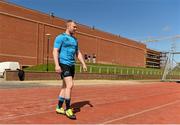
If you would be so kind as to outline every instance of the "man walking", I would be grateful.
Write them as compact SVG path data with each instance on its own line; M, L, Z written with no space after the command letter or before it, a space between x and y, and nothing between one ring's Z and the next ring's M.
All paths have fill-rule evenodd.
M70 106L71 105L70 100L71 102L71 92L73 85L74 84L73 79L75 72L75 56L77 57L82 64L83 70L87 72L87 68L82 55L78 47L78 43L76 38L73 35L77 29L77 26L75 22L71 20L68 20L66 24L66 29L65 33L63 33L57 36L54 42L53 56L54 58L55 66L55 70L56 72L61 74L61 78L63 81L62 87L60 92L58 100L59 98L58 104L56 108L56 112L61 114L65 114L68 118L72 119L76 119L76 117L73 112ZM66 110L64 110L63 105L64 101L66 105Z

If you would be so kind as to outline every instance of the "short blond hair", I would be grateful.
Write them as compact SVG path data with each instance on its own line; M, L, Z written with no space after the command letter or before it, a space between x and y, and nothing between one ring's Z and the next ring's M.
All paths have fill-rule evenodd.
M66 27L68 27L70 23L75 23L75 21L71 20L67 20L66 23Z

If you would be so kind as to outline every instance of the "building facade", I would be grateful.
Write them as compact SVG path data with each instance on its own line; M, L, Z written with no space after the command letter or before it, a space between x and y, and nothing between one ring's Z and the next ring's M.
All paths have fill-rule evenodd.
M6 2L0 1L0 22L1 20L0 29L0 62L9 61L17 61L23 66L28 66L42 64L46 64L47 61L53 63L53 58L52 53L54 40L57 35L65 31L65 26L66 20L53 16L55 15L50 15L46 14L36 11L12 4ZM91 27L80 24L78 24L78 30L75 35L78 40L80 48L83 54L90 55L88 56L96 55L96 63L102 63L117 64L125 66L131 66L146 67L146 51L147 53L146 45L129 39L98 30Z
M146 67L149 68L156 68L160 69L162 65L161 59L162 55L162 53L161 52L150 49L147 49L146 60Z

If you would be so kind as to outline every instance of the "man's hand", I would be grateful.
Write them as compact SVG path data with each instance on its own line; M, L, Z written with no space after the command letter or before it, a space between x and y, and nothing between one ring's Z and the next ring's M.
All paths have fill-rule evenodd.
M87 67L85 63L83 66L83 71L86 72L87 72Z
M55 66L55 70L57 73L61 73L62 71L60 66L58 65L59 66Z

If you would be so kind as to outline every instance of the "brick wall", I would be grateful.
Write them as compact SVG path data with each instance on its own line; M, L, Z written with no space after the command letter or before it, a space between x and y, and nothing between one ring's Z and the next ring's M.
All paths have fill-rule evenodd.
M65 20L60 18L54 17L32 10L21 7L15 5L0 1L0 7L2 11L0 13L1 22L0 29L1 29L0 34L0 61L18 61L22 65L30 65L45 64L47 59L47 49L49 49L49 61L53 62L52 52L53 48L53 43L56 36L60 33L64 32L65 28ZM83 54L87 54L89 55L96 54L98 62L103 63L111 63L129 66L136 66L145 67L146 45L138 43L132 40L98 30L99 29L92 29L91 27L85 26L79 23L78 31L75 35L78 39L80 48ZM46 33L50 33L51 35L49 46L48 46Z

